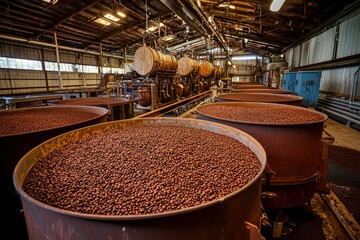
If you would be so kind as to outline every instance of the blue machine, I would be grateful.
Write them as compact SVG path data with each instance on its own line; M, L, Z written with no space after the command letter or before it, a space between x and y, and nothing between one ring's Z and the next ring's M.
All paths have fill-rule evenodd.
M300 96L303 97L302 104L303 106L308 107L316 107L317 105L319 95L319 91L321 75L321 71L305 71L301 72L297 72L296 77L294 93L295 94Z
M295 91L295 85L297 72L288 72L284 73L284 79L282 87L282 90L289 90L293 92Z

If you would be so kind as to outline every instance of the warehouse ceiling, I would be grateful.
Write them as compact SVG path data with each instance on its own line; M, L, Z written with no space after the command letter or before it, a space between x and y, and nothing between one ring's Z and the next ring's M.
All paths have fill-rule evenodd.
M250 52L262 55L278 54L285 48L297 42L305 35L315 31L320 31L323 24L332 19L338 14L345 10L349 11L358 6L359 1L341 0L286 0L279 12L271 12L269 8L271 0L220 1L216 0L132 0L125 1L117 0L0 0L0 36L4 39L10 36L12 40L23 39L36 42L55 44L55 36L58 44L62 46L93 51L99 51L100 45L103 52L124 56L125 53L130 56L144 43L148 45L170 50L174 52L189 50L199 55L205 53L233 55L244 52ZM107 14L111 14L115 18L109 19Z

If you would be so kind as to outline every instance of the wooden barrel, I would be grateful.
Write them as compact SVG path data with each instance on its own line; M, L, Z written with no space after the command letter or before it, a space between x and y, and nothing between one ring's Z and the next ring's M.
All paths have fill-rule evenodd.
M178 65L177 72L180 76L184 77L189 75L193 73L197 73L199 70L199 65L198 61L194 60L187 56L184 56L178 60Z
M159 56L160 61L159 68L158 67L157 71L163 71L176 72L178 64L178 63L175 57L171 55L167 54L164 54L159 51L157 51L157 52Z
M223 75L224 71L220 66L215 66L214 69L214 76L217 77L221 77Z
M134 60L133 67L134 69L139 75L144 76L151 74L153 71L159 67L159 63L160 59L159 58L159 54L155 50L151 48L146 46L143 46L136 50L136 51L134 55Z
M175 73L177 68L177 61L175 57L171 55L164 54L151 48L146 46L143 46L136 50L134 57L134 61L133 68L139 75L144 76L150 75L158 71L173 72Z
M199 75L202 77L209 77L212 73L213 75L214 69L213 65L208 61L206 60L202 62L199 66Z

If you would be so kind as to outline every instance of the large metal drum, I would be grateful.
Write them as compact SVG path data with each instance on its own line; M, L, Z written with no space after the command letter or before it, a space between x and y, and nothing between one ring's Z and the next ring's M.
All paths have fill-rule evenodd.
M177 61L175 57L171 55L164 54L151 48L152 47L143 46L136 50L134 57L134 62L133 66L135 71L142 76L147 76L152 74L156 72L162 72L175 73L177 68Z
M269 103L225 102L223 103L217 103L200 106L197 110L199 119L225 124L237 128L246 132L257 139L263 146L267 154L269 167L276 173L270 178L270 185L265 183L265 176L263 176L263 183L264 191L276 193L277 196L273 198L264 198L263 202L264 208L287 208L301 206L308 202L314 195L316 188L316 183L318 178L321 153L321 141L324 122L327 118L326 115L309 109L296 106ZM304 120L306 116L316 120Z
M300 96L285 94L280 94L260 93L230 93L226 94L222 94L217 96L216 98L217 102L255 102L272 103L285 104L290 105L301 106L301 102L303 98Z
M21 239L26 233L25 225L20 223L24 221L21 211L22 207L18 196L15 192L12 179L14 169L19 160L29 151L34 147L43 142L62 133L90 125L107 121L108 110L100 107L70 106L48 106L44 107L24 108L0 111L0 120L1 124L0 145L1 156L0 167L0 183L1 189L2 211L4 219L6 219L3 233L7 232L15 239Z
M214 72L215 68L214 69L213 64L206 60L204 60L201 64L200 62L199 69L199 75L202 77L207 77L211 76Z
M290 94L293 92L289 90L282 90L278 89L266 88L260 87L262 88L250 88L236 89L232 89L231 92L234 93L266 93L283 94Z
M194 74L198 72L199 70L199 65L198 61L194 60L187 56L182 56L178 61L178 65L177 72L179 75L183 77L188 76L191 74Z
M261 88L266 89L274 89L273 87L269 87L264 84L256 83L233 83L233 88L238 89L260 89L258 88L263 89Z
M151 89L148 87L140 86L137 90L137 97L139 100L138 99L138 104L144 107L151 105Z
M261 176L266 166L266 154L261 145L251 136L237 129L220 124L193 119L150 118L142 119L115 121L76 130L56 137L39 145L30 151L20 160L14 172L14 184L23 204L30 240L55 239L150 239L162 240L175 239L259 239L260 232L254 235L254 230L260 227L261 183ZM102 133L128 129L135 126L146 128L160 126L177 126L203 130L228 137L247 146L257 157L260 162L261 169L252 180L242 187L219 199L215 198L211 201L173 211L167 211L153 214L117 215L110 215L88 214L64 210L47 205L34 199L23 190L24 181L30 170L39 160L69 143ZM221 160L214 157L214 161ZM198 187L199 194L202 187ZM177 162L174 157L171 161ZM149 202L157 199L148 199ZM134 150L139 146L133 146ZM238 149L230 149L236 152ZM146 197L146 194L139 197Z

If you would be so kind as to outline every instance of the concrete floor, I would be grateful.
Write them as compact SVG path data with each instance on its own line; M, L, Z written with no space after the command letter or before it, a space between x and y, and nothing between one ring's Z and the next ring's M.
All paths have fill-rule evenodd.
M352 128L338 122L332 119L328 118L329 119L325 121L325 132L329 134L335 138L334 145L337 145L346 147L360 151L360 132L355 129Z

